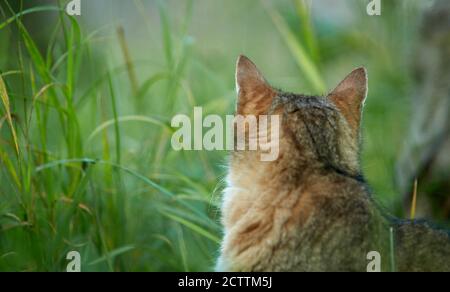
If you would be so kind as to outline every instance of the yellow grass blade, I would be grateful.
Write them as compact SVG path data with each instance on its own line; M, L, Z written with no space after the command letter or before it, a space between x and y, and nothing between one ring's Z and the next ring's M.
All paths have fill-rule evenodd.
M4 116L0 118L0 131L1 129L2 128L4 123L6 119L6 116Z
M411 209L410 218L412 220L414 220L416 215L417 195L418 181L416 178L414 184L413 197Z
M2 151L1 153L0 151L0 160L6 168L10 174L14 182L19 187L21 186L20 181L13 163L7 154Z
M122 51L126 64L131 86L134 96L137 96L139 87L139 84L135 70L134 64L132 60L129 48L126 40L124 28L121 26L117 28L117 33L119 41Z
M12 134L16 152L18 156L20 154L18 141L15 129L13 125L11 113L10 108L10 102L5 83L4 82L2 77L0 75L0 96L6 111L6 118L11 129Z

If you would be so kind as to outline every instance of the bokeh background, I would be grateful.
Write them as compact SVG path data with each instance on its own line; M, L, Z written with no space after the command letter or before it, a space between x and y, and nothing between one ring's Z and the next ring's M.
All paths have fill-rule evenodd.
M435 5L434 1L412 0L382 0L382 16L367 16L365 0L266 0L132 0L81 0L82 16L69 17L63 10L68 1L1 0L0 9L0 162L0 271L64 271L67 264L66 256L69 251L80 251L83 271L208 271L213 269L221 236L219 203L226 169L227 152L174 152L170 146L172 116L181 113L192 116L194 106L202 106L205 114L232 115L235 101L234 68L238 54L245 54L255 62L274 86L290 91L308 94L326 94L355 67L366 66L369 73L369 95L365 106L361 160L365 175L373 190L374 196L387 211L402 218L408 218L412 207L417 205L416 216L432 218L445 225L450 208L447 163L439 173L444 179L434 180L431 189L418 179L419 191L413 192L414 178L420 178L420 172L431 167L425 159L432 159L443 145L427 140L405 157L412 142L410 133L425 133L427 127L413 130L418 94L426 84L430 66L448 63L448 15L440 11L430 31L425 30L427 11ZM443 117L429 126L440 135L449 131L447 111ZM438 196L440 200L411 205L414 193L421 198ZM428 156L415 162L426 145L433 145ZM448 76L442 73L430 79L439 80ZM440 32L435 39L425 39L434 32ZM428 52L434 52L438 56L427 60ZM424 109L428 116L435 117L433 110ZM450 108L448 101L437 108ZM446 88L449 79L440 85Z

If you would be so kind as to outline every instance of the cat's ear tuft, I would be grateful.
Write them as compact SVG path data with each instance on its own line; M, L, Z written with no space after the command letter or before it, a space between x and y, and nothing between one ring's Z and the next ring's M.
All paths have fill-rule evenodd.
M238 96L237 111L238 114L251 115L249 114L258 115L265 113L269 108L276 93L267 82L262 74L253 62L245 56L241 55L238 59L236 67L236 88Z
M368 79L367 70L362 67L354 70L330 93L328 97L336 106L344 116L349 124L355 131L359 132L363 107L368 91Z

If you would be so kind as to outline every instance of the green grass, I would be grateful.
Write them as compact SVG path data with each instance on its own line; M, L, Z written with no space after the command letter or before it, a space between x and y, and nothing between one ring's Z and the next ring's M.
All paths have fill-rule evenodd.
M393 37L408 26L410 35L416 31L406 24L391 25L402 11L400 7L394 7L378 20L361 16L354 20L356 29L338 29L326 22L312 19L303 1L266 1L247 17L245 10L257 4L250 1L224 1L214 14L225 15L227 22L220 27L232 35L243 27L249 30L248 45L230 42L220 50L212 46L217 38L216 32L196 23L206 1L188 1L175 7L171 1L132 1L126 8L140 16L141 30L156 43L143 59L134 56L145 50L120 25L110 24L92 31L77 18L67 16L57 5L19 9L2 0L0 24L0 95L0 271L65 271L67 252L74 250L82 254L82 271L203 271L213 269L221 233L218 205L225 172L226 152L173 152L170 146L172 115L179 113L192 114L193 106L202 105L206 113L231 114L234 107L233 68L235 59L240 52L252 55L273 82L306 93L324 93L355 67L365 64L370 69L371 87L365 115L363 165L368 178L379 197L392 211L398 198L393 185L393 168L407 122L409 77L405 70L407 57L399 53L409 44L397 40ZM44 44L37 42L26 24L28 17L44 17L55 16L48 24L52 32ZM268 34L279 54L274 60L260 43ZM147 19L148 3L156 10L157 19ZM360 13L360 6L354 5L355 13ZM213 16L205 22L215 23ZM413 13L403 18L414 19Z

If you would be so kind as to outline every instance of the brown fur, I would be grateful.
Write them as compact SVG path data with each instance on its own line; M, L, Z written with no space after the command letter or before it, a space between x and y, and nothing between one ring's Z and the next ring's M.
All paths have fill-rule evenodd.
M406 271L429 270L450 270L450 240L447 233L434 230L423 224L415 223L398 223L385 217L373 201L362 177L359 162L359 137L362 107L367 91L367 77L365 69L361 68L354 71L333 91L326 97L309 96L286 93L271 88L254 64L242 55L238 61L236 78L239 99L237 113L258 115L276 113L281 115L280 144L280 154L278 160L271 162L261 162L259 151L235 151L231 157L227 188L224 194L222 210L225 233L217 269L221 271L365 271L368 262L366 256L371 251L378 251L382 256L382 270L389 270L389 228L395 228L397 269Z

